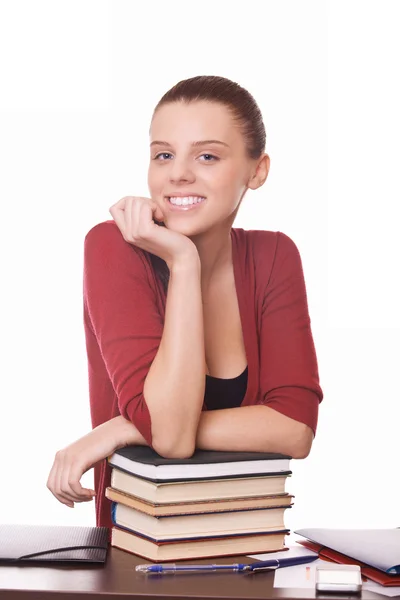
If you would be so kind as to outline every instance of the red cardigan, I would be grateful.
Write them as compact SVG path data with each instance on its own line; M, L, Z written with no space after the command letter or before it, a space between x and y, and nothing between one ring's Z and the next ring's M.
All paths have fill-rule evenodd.
M93 428L120 414L132 421L150 445L152 440L150 414L143 394L144 382L160 343L163 331L166 297L163 287L152 267L148 253L125 241L114 220L98 223L86 234L84 246L84 324L88 364L90 405ZM248 366L248 386L241 406L264 404L294 419L307 424L316 432L319 402L323 399L310 323L302 264L297 247L288 236L280 232L231 228L233 265ZM104 495L105 487L110 485L110 468L105 460L95 466L96 525L111 527L110 502Z

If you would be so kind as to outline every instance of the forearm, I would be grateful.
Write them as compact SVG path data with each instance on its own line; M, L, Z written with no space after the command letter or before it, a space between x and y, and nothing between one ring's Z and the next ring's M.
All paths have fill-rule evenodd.
M122 448L131 445L139 445L148 446L147 442L143 436L132 422L126 419L121 415L114 418L108 423L114 422L115 442L115 449Z
M307 456L310 450L313 438L313 432L308 426L284 415L266 406L258 405L211 411L204 411L201 415L197 432L196 448L205 450L271 452L286 454L295 458L303 458Z
M159 348L145 381L144 396L151 416L152 430L152 445L159 454L170 457L177 457L189 455L194 451L197 427L203 403L205 388L205 361L203 317L201 287L201 270L199 258L195 257L183 264L171 266L163 333Z

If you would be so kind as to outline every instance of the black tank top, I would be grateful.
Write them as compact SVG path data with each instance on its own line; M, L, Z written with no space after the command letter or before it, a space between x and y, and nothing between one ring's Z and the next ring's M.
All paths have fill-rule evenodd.
M222 409L227 408L239 407L241 404L245 395L247 387L248 371L248 367L246 367L242 374L234 378L226 379L217 378L207 375L206 376L206 384L204 400L208 410Z

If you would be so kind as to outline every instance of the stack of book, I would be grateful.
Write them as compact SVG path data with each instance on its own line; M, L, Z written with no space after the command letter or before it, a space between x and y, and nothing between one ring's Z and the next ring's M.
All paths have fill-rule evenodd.
M192 457L187 459L165 459L148 447L140 446L129 446L118 450L107 459L112 468L111 487L106 488L106 497L112 501L112 517L113 523L111 545L146 558L153 562L175 560L272 552L285 549L285 536L290 531L284 527L284 511L293 505L293 497L285 491L286 478L291 475L289 455L267 453L196 451Z

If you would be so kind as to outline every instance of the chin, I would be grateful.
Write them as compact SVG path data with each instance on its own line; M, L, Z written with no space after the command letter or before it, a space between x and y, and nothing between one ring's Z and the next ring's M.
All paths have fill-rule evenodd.
M201 226L187 223L174 223L173 225L170 223L166 223L166 227L171 230L186 236L186 237L191 238L201 234L208 230L208 227Z
M198 230L201 229L197 226L191 225L188 223L182 223L176 224L166 223L166 227L172 231L179 233L188 237L194 236L201 232Z

